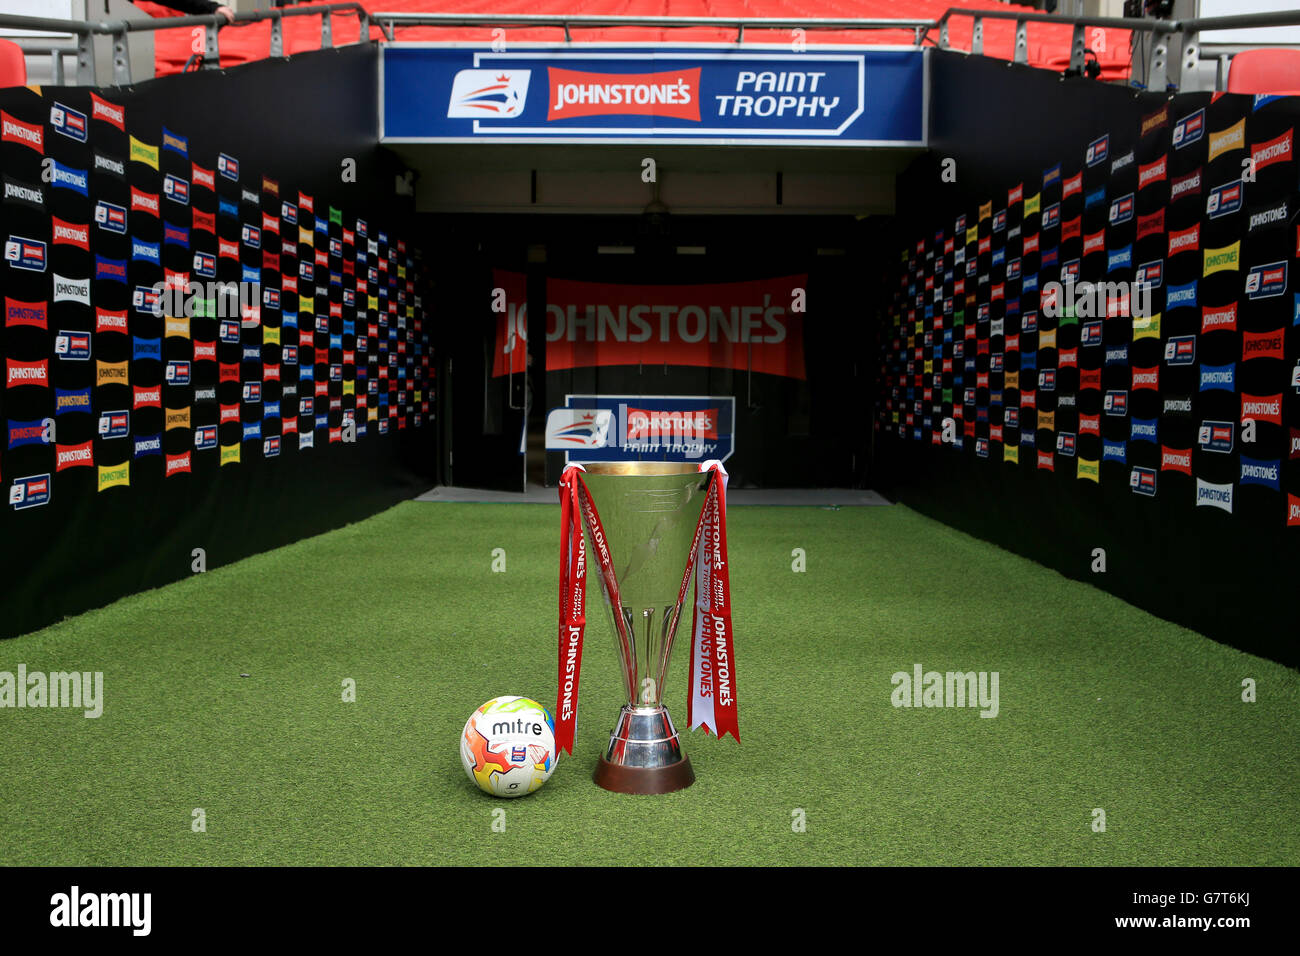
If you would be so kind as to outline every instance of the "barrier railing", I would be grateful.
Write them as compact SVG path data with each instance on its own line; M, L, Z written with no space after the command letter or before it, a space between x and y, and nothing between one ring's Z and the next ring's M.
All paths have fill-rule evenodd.
M745 30L866 31L901 29L912 31L917 45L924 30L936 25L934 20L913 18L881 18L869 19L806 18L802 19L749 17L736 18L718 17L626 16L570 15L557 14L511 15L401 12L375 12L372 17L389 42L395 41L395 30L399 27L423 26L448 27L554 28L563 30L565 42L572 42L572 30L630 27L672 29L691 28L711 28L737 32L737 42L744 42Z
M1082 71L1086 56L1085 31L1089 28L1111 28L1127 30L1146 35L1151 41L1150 61L1144 79L1147 90L1180 89L1183 80L1200 62L1199 33L1213 30L1300 25L1300 9L1181 20L1170 20L1049 15L1029 9L978 10L950 7L933 26L939 33L938 48L949 49L949 23L959 17L972 19L971 54L982 54L984 20L1014 21L1016 33L1013 62L1028 63L1028 24L1043 23L1072 27L1070 70ZM1220 89L1225 77L1221 69L1215 83ZM917 41L922 45L931 32L927 29Z
M201 69L219 68L219 30L224 27L271 20L270 56L283 56L282 22L286 17L321 16L321 49L333 47L332 20L335 15L355 15L359 19L361 43L369 40L370 15L359 2L342 2L237 13L232 24L217 14L128 20L78 21L0 14L0 26L48 33L71 34L73 41L15 37L26 52L47 53L53 57L53 72L56 85L64 79L63 54L75 51L77 85L96 85L95 36L112 37L113 85L124 85L132 82L129 51L129 34L188 27L204 27L205 39Z
M283 56L282 20L289 17L321 16L321 48L333 47L332 18L337 15L358 16L361 42L368 42L371 23L378 26L386 42L396 42L398 29L413 27L446 27L552 28L562 30L565 42L573 42L573 30L631 27L669 29L709 28L735 32L737 43L744 43L746 31L847 32L893 30L912 31L915 47L930 43L941 49L951 49L950 24L959 17L972 20L970 50L962 52L983 55L985 21L1008 21L1016 24L1012 62L1028 64L1029 24L1068 26L1072 31L1070 70L1082 73L1087 53L1086 30L1096 28L1132 31L1151 41L1151 56L1144 77L1148 89L1178 88L1184 76L1199 64L1199 32L1210 30L1300 25L1300 10L1178 20L1053 15L1026 8L991 10L950 8L937 20L909 18L816 18L621 16L542 14L531 15L383 12L369 13L357 1L281 8L235 14L234 25L271 20L270 56ZM216 68L219 64L218 32L228 22L216 15L134 20L80 21L0 15L0 26L74 35L78 84L93 85L95 76L94 36L111 35L114 84L130 83L129 34L135 32L202 26L206 36L201 68ZM63 77L60 50L68 50L67 41L54 41L41 49L54 53L56 83ZM27 39L25 49L38 49Z

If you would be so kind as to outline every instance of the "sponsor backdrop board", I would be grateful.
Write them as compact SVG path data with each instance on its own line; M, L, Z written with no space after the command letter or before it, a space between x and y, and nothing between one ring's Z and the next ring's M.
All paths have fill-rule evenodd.
M382 51L382 139L395 142L664 142L863 146L917 146L925 141L926 52L912 49L815 47L797 53L786 47L619 47L598 45L532 49L520 44L500 53L484 48L388 44Z
M894 293L879 328L884 371L875 411L877 463L901 500L1218 639L1294 664L1300 659L1289 595L1300 570L1300 292L1295 271L1300 244L1294 136L1300 117L1297 98L1199 94L1147 95L970 58L935 54L934 154L916 163L900 181L901 246L895 254ZM944 180L942 161L956 160L956 183Z
M6 496L0 519L3 607L0 637L20 633L75 612L357 519L402 498L425 463L414 446L431 443L432 383L424 282L403 214L378 185L392 182L393 170L373 141L376 51L354 47L139 85L131 90L60 88L1 90L4 250L0 281L3 297L0 477Z
M643 223L625 217L521 216L448 219L433 230L473 249L482 236L483 254L500 265L485 272L476 302L486 303L500 289L500 309L490 315L489 366L493 379L529 380L533 399L530 426L540 438L551 413L571 407L573 396L596 396L613 403L647 396L682 399L681 415L716 408L722 424L730 407L730 446L727 466L737 487L851 487L865 482L870 428L862 407L875 376L870 324L861 319L881 286L882 265L863 270L861 262L883 263L882 241L890 236L876 221L858 221L850 217L675 217L664 249L642 235L634 255L599 254L600 244L635 235ZM544 244L549 261L530 264L509 252L531 243ZM566 457L552 442L545 471L553 483L558 478ZM637 447L636 456L649 461L677 454L662 447ZM673 247L685 244L701 254L681 256ZM644 445L623 435L616 444ZM550 420L555 429L580 423Z

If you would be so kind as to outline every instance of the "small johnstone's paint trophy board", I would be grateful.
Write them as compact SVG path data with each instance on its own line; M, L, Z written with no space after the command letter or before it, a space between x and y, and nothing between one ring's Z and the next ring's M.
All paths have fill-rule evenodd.
M729 733L739 742L735 670L726 543L726 473L720 463L618 462L567 466L560 482L562 528L559 639L559 684L555 712L557 749L572 753L585 625L585 586L588 564L594 565L611 618L623 674L626 701L593 778L605 790L635 794L665 793L688 787L696 778L662 698L673 642L694 573L695 602L688 701L688 729L699 727L719 737Z

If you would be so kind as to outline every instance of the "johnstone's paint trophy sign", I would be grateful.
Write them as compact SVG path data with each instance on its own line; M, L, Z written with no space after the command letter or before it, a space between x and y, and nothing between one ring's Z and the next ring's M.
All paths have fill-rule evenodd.
M548 451L564 451L566 463L657 461L697 463L709 460L726 461L734 451L735 398L731 396L647 396L567 395L565 406L549 411L545 443Z
M911 48L813 48L797 53L786 47L648 49L591 45L560 48L513 46L506 52L397 43L382 48L382 139L387 142L665 142L706 144L755 143L795 145L916 146L925 144L925 53Z

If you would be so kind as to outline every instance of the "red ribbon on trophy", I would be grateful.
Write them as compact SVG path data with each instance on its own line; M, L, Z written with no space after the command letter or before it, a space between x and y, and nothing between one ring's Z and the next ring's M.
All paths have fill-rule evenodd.
M702 728L720 738L729 733L739 742L735 665L726 530L726 490L728 474L720 461L712 460L700 464L700 470L715 472L700 519L679 598L684 598L694 564L696 596L692 638L688 703L688 729Z
M696 595L688 700L688 728L702 727L720 738L729 733L739 742L735 666L726 537L726 470L719 461L702 462L700 472L715 472L698 522L678 598L680 606L695 571ZM583 465L569 464L560 479L561 529L557 700L555 710L557 752L572 753L586 617L586 546L582 528L584 514L591 530L603 587L614 608L620 607L617 579L600 520L582 477Z

